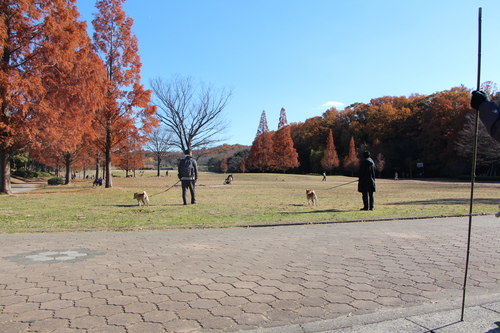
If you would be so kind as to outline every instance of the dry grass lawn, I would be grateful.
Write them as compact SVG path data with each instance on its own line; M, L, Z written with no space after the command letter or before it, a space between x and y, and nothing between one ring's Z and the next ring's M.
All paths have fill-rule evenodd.
M123 173L116 171L113 188L93 187L90 180L77 180L68 186L45 186L35 191L0 197L0 233L27 232L51 232L117 230L138 230L204 227L223 227L301 223L355 221L414 217L461 215L469 214L470 183L433 180L402 180L378 179L374 211L358 211L362 206L361 195L357 191L357 179L343 176L328 176L326 183L317 175L261 174L235 174L235 179L231 185L222 185L226 175L202 172L197 187L198 204L182 206L181 191L179 184L164 192L178 181L176 177L156 177L154 171L147 171L143 177L125 178ZM500 184L476 182L475 190L474 214L495 213L500 203L499 192ZM150 197L150 207L139 208L132 193L147 190ZM319 206L308 206L305 194L306 187L315 190L319 200Z

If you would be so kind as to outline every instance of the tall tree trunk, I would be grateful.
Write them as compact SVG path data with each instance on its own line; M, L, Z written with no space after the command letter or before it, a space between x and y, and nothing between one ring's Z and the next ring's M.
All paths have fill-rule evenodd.
M3 192L9 195L12 195L10 176L10 157L9 152L5 149L0 149L0 192Z
M65 174L65 185L69 185L71 181L71 156L69 153L65 153L67 154L64 154L65 166L66 171Z
M106 138L105 159L105 187L107 188L111 188L112 186L111 162L111 152L112 148L111 139L111 132L108 127L106 133Z
M96 174L95 179L97 180L99 177L100 167L100 163L99 158L96 158Z
M105 175L105 186L106 188L110 188L112 187L112 183L111 164L111 151L110 149L106 151L106 156Z
M160 168L161 160L158 156L157 172L157 177L160 177Z

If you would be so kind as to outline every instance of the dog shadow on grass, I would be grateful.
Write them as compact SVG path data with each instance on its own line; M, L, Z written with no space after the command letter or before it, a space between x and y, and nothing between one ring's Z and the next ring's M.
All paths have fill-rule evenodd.
M300 214L322 213L333 213L348 212L349 210L330 209L317 209L317 207L315 206L311 206L313 209L311 211L297 212L281 212L281 214L291 214L289 215L295 214L299 215ZM303 204L292 204L289 206L300 207L308 206L309 205Z
M170 203L164 204L161 203L157 204L151 204L148 206L141 206L141 207L136 204L130 204L124 205L126 204L116 205L105 205L108 206L112 206L116 207L125 208L136 207L142 209L146 209L149 207L153 207L172 206L183 206L183 204L176 204Z

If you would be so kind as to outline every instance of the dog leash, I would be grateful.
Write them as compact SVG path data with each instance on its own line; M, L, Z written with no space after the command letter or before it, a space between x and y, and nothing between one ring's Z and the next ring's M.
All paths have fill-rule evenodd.
M356 180L349 182L339 185L326 189L328 190L343 186L350 184L351 184L358 181L359 180Z
M179 183L182 180L178 180L177 182L170 187L164 191L151 195L149 196L152 197L157 195L168 191Z

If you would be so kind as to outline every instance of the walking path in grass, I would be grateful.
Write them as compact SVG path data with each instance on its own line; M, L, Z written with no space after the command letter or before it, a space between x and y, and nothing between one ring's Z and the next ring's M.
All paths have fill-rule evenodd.
M47 184L47 183L48 182L45 181L41 182L31 182L19 183L15 183L11 184L11 189L13 193L13 194L23 192L31 191L36 189L42 185Z

